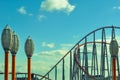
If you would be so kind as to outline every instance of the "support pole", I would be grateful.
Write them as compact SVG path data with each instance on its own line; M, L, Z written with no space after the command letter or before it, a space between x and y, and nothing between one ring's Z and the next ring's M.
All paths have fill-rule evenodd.
M10 80L8 79L9 69L9 52L5 52L5 63L4 76L4 80Z
M16 80L16 58L15 54L13 55L12 56L12 80Z
M28 58L28 80L31 80L31 58Z
M116 77L116 57L113 57L112 60L112 80L117 80Z

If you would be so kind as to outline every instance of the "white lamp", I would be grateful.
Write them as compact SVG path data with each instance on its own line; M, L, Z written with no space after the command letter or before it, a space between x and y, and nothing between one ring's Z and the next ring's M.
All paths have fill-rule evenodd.
M110 52L111 56L113 56L114 57L118 55L119 47L118 49L118 44L116 40L117 39L112 39L114 40L111 40L110 45L109 49L110 47Z

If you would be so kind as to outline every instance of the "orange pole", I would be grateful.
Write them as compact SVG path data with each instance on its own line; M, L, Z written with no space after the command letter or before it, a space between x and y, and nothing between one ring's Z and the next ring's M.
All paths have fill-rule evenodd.
M117 80L116 77L116 59L117 58L113 57L112 62L112 78L113 76L112 80Z
M15 68L16 64L16 56L14 55L12 55L12 80L16 80L16 66Z
M4 80L8 80L9 68L9 52L5 52L5 63L4 76Z
M28 58L28 80L31 80L31 58Z

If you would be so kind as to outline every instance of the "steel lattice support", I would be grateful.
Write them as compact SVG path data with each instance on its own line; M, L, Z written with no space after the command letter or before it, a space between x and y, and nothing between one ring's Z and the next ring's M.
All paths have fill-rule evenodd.
M97 54L97 50L95 40L95 33L94 31L93 38L94 36L93 41L93 45L92 58L92 63L91 67L92 65L91 70L91 75L99 75L98 72L98 65Z
M111 67L112 65L110 60L110 58L111 60L109 47L110 43L109 39L114 39L116 36L117 32L115 32L116 28L118 30L120 30L120 27L110 26L105 27L99 28L89 33L85 36L69 51L54 65L44 76L44 78L39 79L42 80L46 77L53 80L58 80L59 78L59 72L61 72L60 79L65 80L98 80L111 80L112 75L111 74L112 72ZM117 78L119 78L120 77L119 62L119 58L117 55L116 60L116 66ZM67 71L66 66L68 62L70 63L69 64L68 70L70 71ZM54 77L55 75L54 79L50 76L54 74L55 74ZM69 58L70 59L66 59L67 55ZM59 64L61 65L59 71ZM70 61L66 61L67 60L68 60ZM110 34L111 32L111 36ZM54 70L56 71L53 71ZM55 73L52 73L53 72Z

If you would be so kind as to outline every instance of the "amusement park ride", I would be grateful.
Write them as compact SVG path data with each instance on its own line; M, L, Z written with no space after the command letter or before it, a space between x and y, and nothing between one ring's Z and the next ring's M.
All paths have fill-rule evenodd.
M31 73L31 59L34 49L34 44L31 38L29 36L27 39L25 43L25 50L28 60L28 73L20 73L16 72L16 54L18 50L19 45L19 41L17 35L13 32L11 30L8 25L7 25L4 30L3 30L1 39L2 41L2 45L5 52L5 68L4 73L0 73L2 75L4 75L4 80L11 80L11 79L7 76L12 75L12 80L116 80L120 80L120 71L119 66L120 68L119 62L120 64L119 60L120 54L119 55L120 35L120 27L112 26L108 26L99 28L89 33L78 41L59 61L44 75L34 74L36 73ZM12 73L9 73L8 62L9 64L9 51L11 52L12 56ZM20 76L23 75L22 77Z

